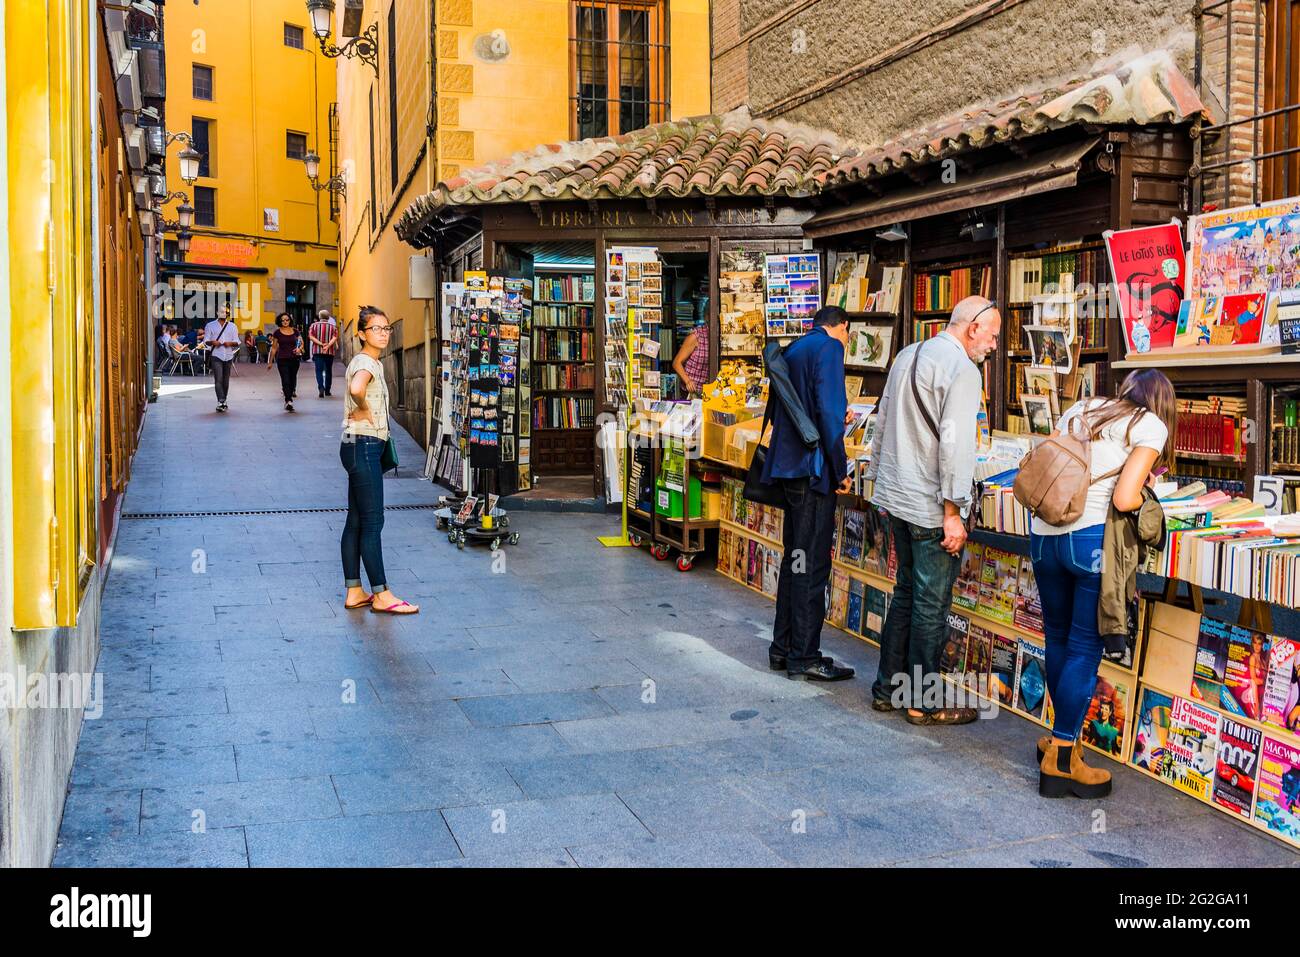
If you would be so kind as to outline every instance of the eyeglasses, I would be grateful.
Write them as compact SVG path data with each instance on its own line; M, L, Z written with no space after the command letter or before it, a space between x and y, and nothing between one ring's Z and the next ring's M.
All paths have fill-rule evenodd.
M393 328L391 325L377 325L373 324L368 326L362 331L369 332L390 333Z

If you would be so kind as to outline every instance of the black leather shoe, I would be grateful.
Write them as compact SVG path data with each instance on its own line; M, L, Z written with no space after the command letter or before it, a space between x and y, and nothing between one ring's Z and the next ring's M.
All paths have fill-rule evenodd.
M787 658L784 656L769 654L769 669L775 671L783 671L787 669Z
M855 673L853 668L836 665L831 658L822 658L821 660L799 671L788 671L787 678L827 682L845 680L853 677Z

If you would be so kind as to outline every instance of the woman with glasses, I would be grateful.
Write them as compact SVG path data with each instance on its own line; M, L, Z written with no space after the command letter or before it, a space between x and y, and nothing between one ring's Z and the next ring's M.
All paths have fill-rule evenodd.
M339 458L348 475L348 513L341 540L341 554L346 591L345 608L356 609L368 606L372 613L415 614L419 607L394 596L387 586L382 553L381 535L384 519L382 454L389 438L388 391L380 358L393 330L384 313L375 306L361 307L356 330L362 346L346 369L345 417ZM368 594L361 585L361 564L364 563L371 590Z
M269 370L273 362L279 371L286 413L295 413L292 402L296 394L296 385L302 351L300 337L294 327L291 315L285 312L277 315L276 320L277 327L271 338L271 348L268 353L267 365Z

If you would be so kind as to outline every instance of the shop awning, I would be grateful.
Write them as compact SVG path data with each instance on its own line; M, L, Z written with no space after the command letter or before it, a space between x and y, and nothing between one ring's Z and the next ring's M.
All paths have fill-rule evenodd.
M809 131L778 121L753 120L744 109L723 115L708 115L657 124L622 135L543 145L497 162L462 171L458 176L438 183L432 191L409 204L394 229L404 241L415 242L430 222L457 209L497 204L540 201L704 197L804 197L819 190L818 179L854 149L831 132Z
M1204 105L1168 50L1152 50L1118 65L1103 65L1091 72L1036 91L1018 93L991 103L979 104L901 134L879 146L845 158L820 177L823 187L830 189L877 178L973 150L1032 137L1073 126L1118 127L1185 123L1207 114Z
M804 223L804 232L810 238L820 238L1003 202L1075 185L1086 155L1100 142L1100 136L1091 137L1022 159L999 164L970 173L961 173L953 183L936 182L901 190L846 206L823 210Z

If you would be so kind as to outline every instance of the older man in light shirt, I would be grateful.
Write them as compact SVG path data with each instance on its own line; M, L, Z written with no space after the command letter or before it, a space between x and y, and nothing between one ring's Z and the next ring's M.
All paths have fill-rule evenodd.
M974 709L935 707L934 695L925 695L926 687L939 687L939 661L954 584L966 538L964 515L977 504L971 501L982 385L979 364L996 348L1002 320L992 301L977 295L959 301L944 332L901 350L891 367L878 412L867 478L874 481L872 503L887 512L897 558L896 582L882 636L880 666L873 690L873 708L888 711L905 705L909 722L916 724L962 724L976 719Z

